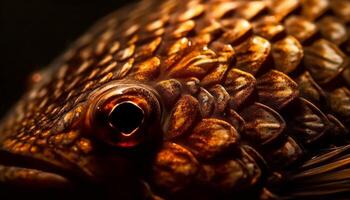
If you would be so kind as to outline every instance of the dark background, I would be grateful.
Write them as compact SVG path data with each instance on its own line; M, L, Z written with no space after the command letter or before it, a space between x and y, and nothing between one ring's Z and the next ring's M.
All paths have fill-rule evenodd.
M26 83L30 74L34 71L49 64L52 60L66 49L71 42L72 42L97 20L112 11L130 2L130 0L102 0L98 1L70 0L0 0L0 118L4 115L9 108L18 100L26 87Z

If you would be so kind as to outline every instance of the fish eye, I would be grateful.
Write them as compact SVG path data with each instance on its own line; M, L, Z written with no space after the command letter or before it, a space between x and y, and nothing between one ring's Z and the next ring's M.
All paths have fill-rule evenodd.
M109 115L108 119L110 126L114 128L120 132L120 134L122 134L126 136L130 135L138 129L142 124L144 120L144 111L139 106L132 102L128 101L120 103L113 108Z
M161 108L156 92L150 88L144 86L128 84L121 84L114 87L109 87L106 89L102 89L92 96L87 110L85 124L86 132L103 142L115 147L128 148L135 147L145 142L149 141L156 136L160 126Z

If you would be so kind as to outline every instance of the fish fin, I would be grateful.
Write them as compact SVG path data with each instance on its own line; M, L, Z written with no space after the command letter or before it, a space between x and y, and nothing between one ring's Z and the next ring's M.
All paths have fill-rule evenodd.
M332 199L334 200L349 199L350 191L350 145L346 145L330 149L327 152L323 152L315 156L308 160L300 167L297 170L290 173L286 176L286 183L283 187L282 191L283 195L281 195L282 199Z

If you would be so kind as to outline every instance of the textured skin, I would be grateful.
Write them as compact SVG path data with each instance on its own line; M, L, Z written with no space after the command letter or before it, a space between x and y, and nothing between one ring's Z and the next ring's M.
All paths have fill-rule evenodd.
M350 45L350 0L267 0L263 1L201 0L184 1L168 0L161 1L146 0L120 10L103 19L84 35L62 56L41 72L32 76L33 85L1 124L0 135L0 164L36 169L61 175L70 179L81 179L113 186L119 180L143 180L145 195L152 199L179 199L196 198L200 199L249 198L261 199L298 198L319 198L350 191L345 187L349 180L346 171L336 171L349 165L347 141L350 125L350 67L349 63ZM116 145L100 126L96 125L92 116L95 111L93 106L106 88L136 87L134 92L144 99L156 120L152 125L152 131L139 130L151 141L136 138ZM29 172L16 173L16 168L0 167L0 183L16 182L19 177L29 180L38 180ZM130 157L131 148L122 149L128 145L139 147L143 150ZM17 156L29 160L22 163L8 158ZM66 182L57 177L57 184ZM150 91L141 95L141 90ZM126 174L125 178L116 179Z

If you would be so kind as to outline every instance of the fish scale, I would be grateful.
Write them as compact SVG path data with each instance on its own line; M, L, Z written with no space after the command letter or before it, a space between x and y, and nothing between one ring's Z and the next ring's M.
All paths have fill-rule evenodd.
M233 198L282 199L325 198L348 192L347 183L350 179L344 168L350 163L347 153L350 122L350 34L350 0L274 0L252 1L218 0L192 0L181 2L173 0L146 0L121 9L102 19L48 67L31 76L32 86L5 119L0 128L0 148L2 152L47 162L49 172L59 172L68 177L79 170L79 175L93 180L105 170L98 162L105 155L99 150L100 146L113 146L116 139L106 133L102 123L88 118L94 111L95 100L103 97L104 92L112 91L114 87L125 87L125 89L115 89L115 94L124 92L138 95L140 99L144 98L154 120L152 142L160 140L156 148L146 149L153 154L142 171L133 174L141 179L149 199L186 199L190 198L219 199ZM15 162L6 167L0 167L0 182L6 183L20 178L11 167ZM143 142L142 136L135 136L132 142L122 140L121 145L135 145ZM43 169L29 162L21 165L26 168ZM151 123L147 121L142 130L145 136ZM147 102L148 97L158 99L159 103ZM112 157L116 152L112 150L105 154ZM9 170L11 175L3 179ZM103 180L110 174L108 170Z

